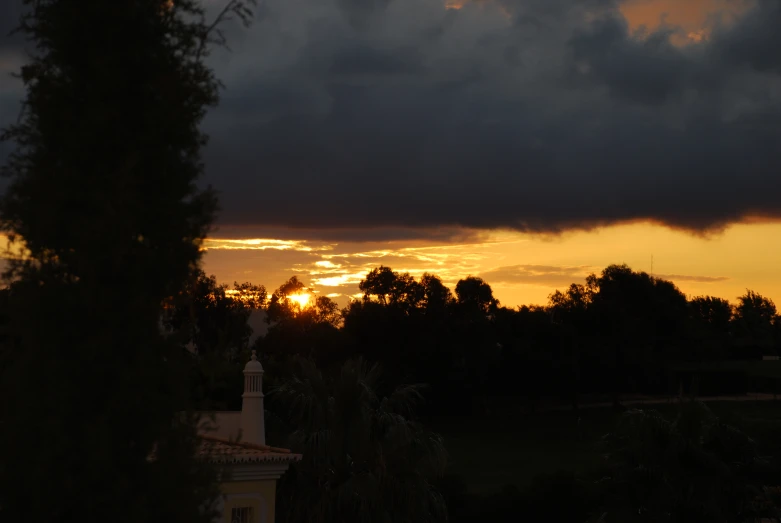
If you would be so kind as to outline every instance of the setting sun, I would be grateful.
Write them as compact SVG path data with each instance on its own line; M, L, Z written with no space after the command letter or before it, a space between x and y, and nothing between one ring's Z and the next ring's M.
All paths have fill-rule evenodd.
M304 308L310 305L310 300L311 294L298 294L287 296L288 299L298 304L299 308Z

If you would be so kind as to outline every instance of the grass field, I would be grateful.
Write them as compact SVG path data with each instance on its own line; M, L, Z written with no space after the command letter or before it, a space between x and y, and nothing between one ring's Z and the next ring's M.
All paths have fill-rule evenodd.
M536 475L561 471L587 472L598 465L601 459L599 448L600 438L612 428L620 415L609 408L594 408L580 410L580 423L571 411L544 412L535 414L502 414L486 418L464 417L441 418L435 421L432 428L442 435L450 457L450 471L463 477L470 492L480 494L495 492L510 483L520 487L528 485ZM706 402L712 411L726 422L745 425L748 434L755 436L750 429L752 420L777 420L781 426L781 402L772 401ZM673 404L641 405L634 408L653 409L672 419L676 416L677 406ZM768 442L769 447L775 442Z

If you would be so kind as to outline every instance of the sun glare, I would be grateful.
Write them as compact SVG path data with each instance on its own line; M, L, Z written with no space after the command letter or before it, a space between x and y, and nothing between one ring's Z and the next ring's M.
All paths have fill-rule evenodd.
M288 299L298 304L300 308L304 308L310 305L310 301L311 295L309 294L297 294L295 295L291 295L287 296Z

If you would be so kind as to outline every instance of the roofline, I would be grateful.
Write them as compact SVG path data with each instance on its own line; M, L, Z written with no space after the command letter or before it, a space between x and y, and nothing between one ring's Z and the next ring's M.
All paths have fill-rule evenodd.
M282 448L273 447L265 445L261 445L248 442L237 441L233 441L226 439L213 436L201 435L200 438L204 440L216 443L220 443L237 446L252 450L258 450L282 454L292 454L291 450Z

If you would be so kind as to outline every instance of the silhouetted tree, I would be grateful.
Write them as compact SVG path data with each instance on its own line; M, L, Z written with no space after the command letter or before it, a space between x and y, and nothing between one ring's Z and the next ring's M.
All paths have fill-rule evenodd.
M313 289L309 288L294 275L272 294L267 312L267 321L271 324L265 337L257 339L255 346L259 351L265 364L270 365L269 376L276 374L280 379L288 376L291 371L290 365L294 356L302 356L314 358L320 365L327 366L343 362L350 354L350 348L339 328L342 322L341 312L335 302L326 296L315 296ZM304 295L309 298L304 305L294 297Z
M691 320L691 338L694 350L691 355L696 361L714 360L727 358L730 345L730 329L733 313L733 308L728 301L720 298L708 296L693 297L689 302L689 312Z
M340 327L343 322L341 312L337 303L327 296L317 296L313 305L313 312L318 323L328 324L336 328Z
M727 300L710 296L701 296L690 299L689 303L690 313L698 320L715 332L728 333L733 314L733 309Z
M665 373L665 363L680 350L685 338L688 314L686 298L672 283L651 277L647 274L634 272L626 265L611 265L603 270L600 276L590 275L587 279L587 286L592 289L592 310L597 342L605 349L600 363L609 369L611 389L614 403L618 405L618 395L621 390L643 388L661 388L662 377Z
M578 410L583 360L593 354L594 343L590 343L594 336L593 325L591 319L593 295L594 290L584 285L574 283L564 292L556 291L549 296L549 310L551 322L558 327L558 331L562 354L562 370L566 375L563 386L568 390L574 410Z
M309 289L299 280L297 276L293 276L275 290L270 299L268 307L266 321L271 324L288 320L294 317L303 310L302 304L298 301L290 298L294 296L309 294Z
M164 325L191 354L193 369L193 399L201 410L227 410L231 407L238 408L242 389L241 370L249 355L249 339L253 333L248 321L251 313L261 308L267 299L265 287L246 283L242 284L234 283L234 289L229 289L227 285L218 285L214 276L208 277L198 269L180 295L167 301L163 318Z
M463 393L471 393L478 402L480 410L486 414L488 409L487 398L491 374L497 369L500 362L501 349L495 326L496 313L499 303L494 297L490 285L478 277L469 276L457 282L456 289L456 303L454 307L452 327L455 341L454 349L461 357L468 382L468 390Z
M493 296L491 287L484 281L481 278L470 276L461 280L457 283L455 291L458 303L470 311L478 311L482 313L487 314L498 306L498 301Z
M425 272L421 278L420 284L423 290L423 296L422 305L427 316L433 316L440 319L444 317L448 307L452 305L453 297L450 289L446 287L440 278L435 275Z
M389 267L381 266L370 271L364 280L359 283L359 289L364 292L364 301L370 301L374 296L380 304L396 307L408 314L412 314L420 305L425 298L425 288L408 273L401 274L393 271Z
M364 299L352 302L344 311L344 331L350 340L356 354L361 354L370 361L382 363L387 382L395 384L412 381L423 382L431 386L427 389L428 407L440 406L452 403L449 392L452 387L464 386L462 377L454 375L454 370L458 368L465 370L463 349L464 345L454 327L453 307L455 302L450 291L436 275L424 274L419 283L408 274L400 274L387 267L381 266L370 271L359 286L364 292Z
M189 405L188 362L179 345L162 334L160 324L162 301L181 292L200 258L200 246L213 219L216 199L210 190L199 190L195 182L204 169L199 155L207 137L198 128L207 108L218 103L218 81L203 60L212 46L223 42L218 20L211 24L195 0L135 0L123 1L25 0L26 12L19 27L35 49L20 74L26 89L23 114L2 136L16 145L2 172L11 179L0 206L2 228L22 255L13 258L5 275L9 288L7 335L0 349L0 395L5 398L0 409L0 521L138 521L205 522L212 520L211 504L218 494L213 469L196 458L196 419ZM248 20L247 4L231 0L226 11ZM57 487L41 489L41 481Z
M754 348L754 358L763 354L777 354L778 328L777 310L773 301L751 290L747 290L746 294L739 296L733 319L733 333L740 348L744 354Z
M359 289L364 292L364 300L368 301L374 296L378 301L384 305L388 303L390 295L392 294L394 285L396 284L397 274L393 272L390 267L381 266L371 270L359 284Z
M290 448L303 454L303 461L293 466L280 482L277 519L283 523L347 521L354 522L374 522L401 521L429 523L446 521L446 507L433 482L444 473L447 457L440 437L426 430L413 420L414 408L422 396L415 386L398 387L385 397L377 393L381 372L377 365L368 367L360 360L349 360L332 375L324 374L311 361L299 360L293 377L270 393L273 408L291 425Z
M266 301L266 292L264 286L256 286L249 283L234 284L234 289L229 289L227 285L218 285L215 276L208 276L199 269L190 280L185 290L176 298L168 300L163 320L166 327L181 336L181 342L189 347L194 354L201 355L216 353L228 361L235 361L241 351L246 352L248 342L252 332L247 322L252 311L260 309Z
M249 282L240 283L234 281L234 287L232 290L232 297L242 303L242 305L250 310L258 310L265 307L268 297L265 287L262 285L255 285Z

